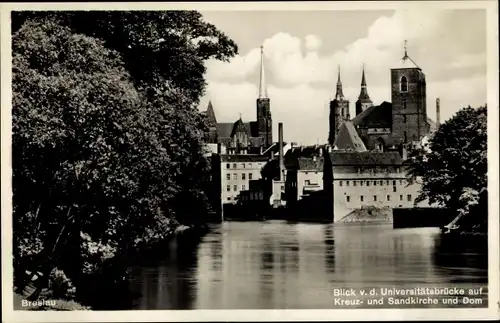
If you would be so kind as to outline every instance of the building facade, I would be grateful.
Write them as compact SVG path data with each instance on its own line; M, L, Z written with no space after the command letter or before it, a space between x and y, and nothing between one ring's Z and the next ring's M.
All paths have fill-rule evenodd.
M401 156L398 152L376 152L335 151L325 156L325 186L330 186L324 190L330 192L334 221L339 220L355 210L366 207L389 208L409 208L414 207L415 199L419 194L421 187L421 183L408 183L406 177L406 167L403 163ZM430 206L424 201L418 204L419 207Z
M221 201L222 204L234 204L238 201L238 197L241 191L245 191L249 189L250 181L261 179L261 172L262 168L270 157L263 155L250 155L220 155Z

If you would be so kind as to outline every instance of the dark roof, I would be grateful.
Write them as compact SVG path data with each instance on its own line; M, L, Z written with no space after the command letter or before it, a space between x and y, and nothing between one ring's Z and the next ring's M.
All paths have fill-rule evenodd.
M402 160L400 154L397 152L354 152L338 151L334 151L328 155L330 155L331 162L333 166L337 166L342 165L347 166L364 165L368 166L381 165L402 165Z
M217 123L216 127L219 138L228 137L230 137L231 133L234 123Z
M209 101L207 111L206 109L205 114L210 125L216 125L217 123L216 117L215 114L211 101Z
M248 154L249 155L221 155L221 161L224 162L261 162L268 161L269 157L268 156L260 155L255 155L257 154L252 155Z
M316 158L316 160L313 158L306 158L300 157L302 158L298 158L298 162L299 170L324 171L323 170L323 166L324 162L323 158Z
M319 156L322 148L325 152L326 150L326 145L315 145L311 146L304 146L294 147L288 150L287 155L298 157L308 157Z
M250 135L249 130L247 127L247 125L240 119L238 119L234 124L231 133L231 137L235 136L236 134L242 132L248 134L246 135Z
M234 123L217 123L216 128L217 126L217 132L219 137L231 137L231 134L236 123L237 123L241 120L239 120ZM249 137L259 137L258 129L258 125L257 122L253 121L251 122L242 122L247 131Z
M392 123L392 104L388 102L384 102L378 106L374 106L370 107L355 117L352 121L354 126L368 127L391 127Z
M334 145L337 149L346 150L352 150L362 152L367 150L364 144L356 130L354 126L351 121L347 121L342 123L339 129L338 134L335 140Z

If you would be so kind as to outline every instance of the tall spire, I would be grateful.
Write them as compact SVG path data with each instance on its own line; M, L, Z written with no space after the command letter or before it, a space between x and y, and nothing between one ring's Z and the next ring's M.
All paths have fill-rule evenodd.
M338 79L337 83L335 99L338 100L343 100L344 98L343 92L342 89L342 85L340 77L340 66L338 66Z
M364 87L362 86L366 87L365 71L364 64L363 63L362 76L361 86Z
M265 79L264 57L263 47L261 44L261 62L260 71L259 90L259 99L264 98L268 98L267 91L267 89Z
M369 96L367 90L367 86L365 74L364 63L363 65L362 76L361 85L361 89L360 94L358 98L361 99L368 99L369 101Z

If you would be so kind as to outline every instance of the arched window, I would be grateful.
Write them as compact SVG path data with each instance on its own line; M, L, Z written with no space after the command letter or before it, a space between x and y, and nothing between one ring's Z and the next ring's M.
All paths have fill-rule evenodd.
M406 77L404 75L401 79L400 85L401 91L402 92L407 92L408 90L408 82Z

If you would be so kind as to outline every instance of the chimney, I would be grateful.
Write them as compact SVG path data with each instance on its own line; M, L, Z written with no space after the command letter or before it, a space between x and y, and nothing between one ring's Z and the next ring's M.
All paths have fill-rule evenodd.
M282 181L284 180L283 176L284 170L283 151L283 123L279 122L281 123L278 123L278 130L279 150L279 168L280 176L279 180Z
M439 128L440 124L440 100L438 97L436 100L436 128Z

